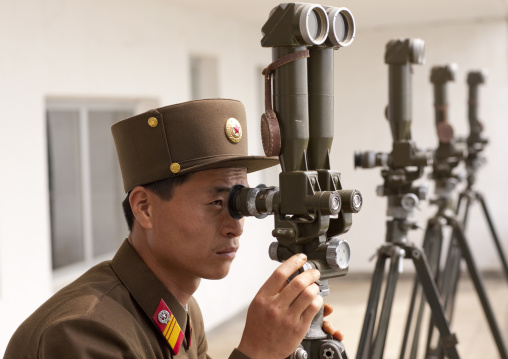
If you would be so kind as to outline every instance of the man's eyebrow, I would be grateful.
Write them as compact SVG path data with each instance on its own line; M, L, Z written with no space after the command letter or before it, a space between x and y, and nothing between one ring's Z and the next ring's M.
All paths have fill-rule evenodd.
M214 195L224 193L228 193L231 191L231 187L221 186L218 186L210 188L208 192L210 195Z

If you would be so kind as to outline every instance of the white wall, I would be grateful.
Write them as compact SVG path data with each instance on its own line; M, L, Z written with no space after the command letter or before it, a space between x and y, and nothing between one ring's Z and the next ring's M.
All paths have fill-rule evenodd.
M204 13L190 12L162 0L143 1L123 0L99 1L22 0L14 2L0 1L0 23L5 30L0 35L0 186L3 190L0 214L0 353L4 350L11 334L24 318L52 294L54 284L51 272L45 125L45 98L110 98L151 99L159 106L188 100L190 92L188 61L190 54L212 55L218 58L221 96L243 100L248 111L251 153L261 154L258 125L260 112L258 68L270 61L270 51L259 46L261 24L237 22L228 17L212 18ZM361 213L355 215L353 227L347 237L352 247L351 273L371 272L373 264L366 261L384 240L385 199L376 197L373 190L382 181L378 170L353 170L352 159L354 150L390 150L391 139L383 113L387 98L387 69L383 62L384 44L393 37L420 37L427 42L427 65L414 68L414 139L423 147L435 147L431 91L428 81L430 65L457 62L460 70L458 83L450 87L451 119L459 134L467 134L464 75L467 69L487 68L491 75L481 92L481 116L485 119L486 135L491 141L485 153L489 161L480 174L478 186L485 193L499 233L507 248L508 224L502 218L503 205L507 200L508 169L504 155L508 150L506 115L507 111L507 34L505 22L465 22L449 24L429 24L400 28L358 28L356 40L351 46L336 53L336 135L333 150L333 168L342 171L344 188L356 188L362 191L365 203ZM201 304L209 329L246 306L275 265L267 257L272 221L249 219L239 255L228 278L219 282L204 282L196 295ZM482 218L473 211L468 231L482 269L500 268ZM255 174L250 177L251 184L262 182L276 184L276 171L269 171L270 175ZM422 211L420 224L433 211ZM140 104L139 110L144 112L146 105Z
M152 99L159 106L190 100L189 56L198 54L216 56L220 65L220 96L243 100L250 118L257 119L250 124L252 153L261 154L257 121L261 112L258 105L258 92L261 75L256 73L259 66L264 64L270 53L259 50L259 28L224 18L217 20L173 6L168 1L66 1L52 0L46 1L27 0L16 2L0 2L0 20L3 30L0 39L0 127L0 160L2 172L0 182L3 194L0 216L0 353L4 349L15 328L37 307L52 294L54 285L50 259L50 250L45 122L45 98L87 98ZM260 280L253 277L252 284L239 278L234 287L237 296L232 300L220 286L206 289L212 285L204 284L202 297L210 290L224 293L220 302L202 301L210 326L225 318L214 317L218 307L228 308L233 313L244 307L253 296ZM246 248L235 265L235 272L244 273L257 266L256 274L263 278L271 272L266 254L267 242L259 241L252 229L243 240ZM138 111L148 110L141 104Z

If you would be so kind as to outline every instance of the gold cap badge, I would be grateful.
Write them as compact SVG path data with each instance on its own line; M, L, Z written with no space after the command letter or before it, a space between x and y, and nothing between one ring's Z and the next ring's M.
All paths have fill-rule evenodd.
M171 164L170 167L171 172L175 173L175 174L179 172L181 168L181 166L179 165L180 164L175 162Z
M242 136L242 128L238 120L234 118L230 118L226 121L225 128L225 133L229 141L233 143L237 143L241 140Z
M148 120L148 125L151 127L156 127L158 124L158 120L154 117L150 117Z

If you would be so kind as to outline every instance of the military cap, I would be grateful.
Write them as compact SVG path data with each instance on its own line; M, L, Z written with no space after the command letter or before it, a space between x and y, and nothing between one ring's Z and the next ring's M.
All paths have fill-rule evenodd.
M276 165L278 161L277 157L248 156L246 111L240 101L226 99L208 99L187 102L154 109L118 122L111 126L121 169L125 192L137 186L172 177L208 169L232 167L243 167L252 172Z

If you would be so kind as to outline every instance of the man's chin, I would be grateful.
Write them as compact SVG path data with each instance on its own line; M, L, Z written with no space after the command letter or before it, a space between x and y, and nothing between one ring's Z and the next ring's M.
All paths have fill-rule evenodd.
M205 277L204 278L204 279L213 280L218 280L223 279L228 275L230 270L230 266L227 266L227 268L223 268L223 270L222 271L218 271L214 273L210 273L209 276Z

